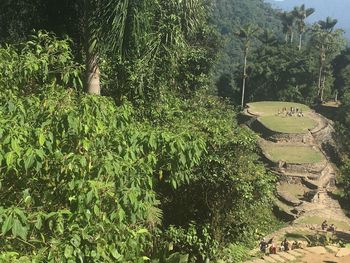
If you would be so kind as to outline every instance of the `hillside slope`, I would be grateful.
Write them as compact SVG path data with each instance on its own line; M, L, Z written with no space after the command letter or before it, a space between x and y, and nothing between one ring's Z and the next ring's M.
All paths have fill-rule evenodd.
M262 0L213 0L213 10L211 20L211 24L217 29L223 40L222 45L224 46L218 62L215 67L215 75L219 76L226 73L231 74L237 69L237 65L240 65L242 61L242 54L243 54L240 40L234 33L238 32L240 27L252 23L264 29L269 29L278 33L281 25L280 22L271 6Z

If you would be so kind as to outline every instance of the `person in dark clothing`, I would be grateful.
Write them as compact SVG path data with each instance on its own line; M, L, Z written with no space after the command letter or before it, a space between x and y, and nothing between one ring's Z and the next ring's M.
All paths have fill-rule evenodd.
M328 227L327 220L326 221L325 219L321 225L322 230L327 230L327 225Z
M287 239L285 238L282 242L281 246L282 245L284 249L284 251L288 251L289 249L289 245L290 245Z
M268 244L265 240L265 238L263 238L259 244L260 250L261 252L266 253L266 249L268 245Z

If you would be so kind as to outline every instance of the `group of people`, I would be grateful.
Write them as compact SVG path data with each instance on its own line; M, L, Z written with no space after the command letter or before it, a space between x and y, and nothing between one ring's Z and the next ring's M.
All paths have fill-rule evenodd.
M266 239L264 237L259 244L260 250L262 252L265 254L269 253L270 254L276 254L277 252L277 247L272 237L269 241L264 240ZM296 241L295 241L292 243L291 243L285 238L280 244L280 245L278 248L279 251L288 251L292 249L295 249L300 247L300 244Z
M322 224L321 225L322 230L327 231L329 231L333 233L334 235L335 230L335 226L336 225L332 224L328 226L327 220L324 220Z
M303 117L304 115L302 109L300 109L296 107L294 108L295 107L290 107L290 108L288 111L286 107L283 107L282 110L278 109L278 113L277 116L281 116L281 115L286 117L287 116L294 116Z
M276 254L277 252L277 247L272 237L269 241L266 241L264 237L259 244L260 251L264 253L265 254ZM291 243L285 238L280 244L279 248L278 246L279 251L287 251L298 248L302 248L303 246L302 242L297 242L296 240ZM327 220L324 220L322 224L321 225L322 230L327 231L331 231L334 235L335 231L335 226L336 225L332 224L328 226Z

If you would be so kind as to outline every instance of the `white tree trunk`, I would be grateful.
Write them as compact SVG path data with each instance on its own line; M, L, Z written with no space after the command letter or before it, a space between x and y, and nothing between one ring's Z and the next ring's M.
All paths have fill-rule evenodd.
M320 96L321 90L321 84L322 76L323 66L321 63L319 71L318 84L318 96Z
M245 91L246 82L247 74L246 69L247 71L247 55L248 51L246 48L244 56L244 64L243 73L242 90L241 106L242 108L244 107Z
M84 0L85 7L84 18L84 45L86 58L85 65L86 69L85 84L85 89L89 94L93 94L100 95L101 91L100 84L100 72L98 64L98 56L96 48L96 42L94 41L94 37L89 21L91 19L90 15L92 11L92 8L90 0Z
M300 33L299 36L299 52L301 50L302 46L302 39L303 33Z
M100 71L98 65L98 59L97 55L93 54L89 54L89 57L87 58L86 67L86 88L89 94L93 94L100 95L101 91L100 84Z

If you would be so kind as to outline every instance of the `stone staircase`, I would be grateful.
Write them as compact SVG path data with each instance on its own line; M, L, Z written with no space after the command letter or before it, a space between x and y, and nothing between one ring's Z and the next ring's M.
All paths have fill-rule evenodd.
M312 111L308 113L309 117L317 122L317 126L305 134L306 139L300 137L292 138L282 136L280 141L275 139L280 137L261 137L259 143L268 165L272 171L280 176L282 182L305 186L304 194L301 198L300 190L297 195L286 191L279 191L275 203L279 210L289 217L293 223L288 227L270 234L268 238L282 236L287 232L302 233L307 229L317 229L318 226L305 225L304 227L301 219L306 218L318 217L324 219L341 221L349 226L338 232L343 233L347 237L343 239L350 243L350 233L346 232L350 229L350 221L341 208L338 201L334 199L330 192L334 187L336 171L332 164L331 151L325 146L334 144L332 137L333 128L332 123L321 115ZM252 259L245 263L261 263L265 262L272 263L278 262L299 263L333 262L350 263L350 249L331 246L315 246L267 255ZM315 147L323 156L323 161L317 166L298 166L286 163L282 164L271 163L269 158L264 151L263 146L268 143L274 143L282 145L295 145ZM250 118L247 126L254 130L254 121L260 116L246 110L246 113ZM325 258L320 262L319 258Z

